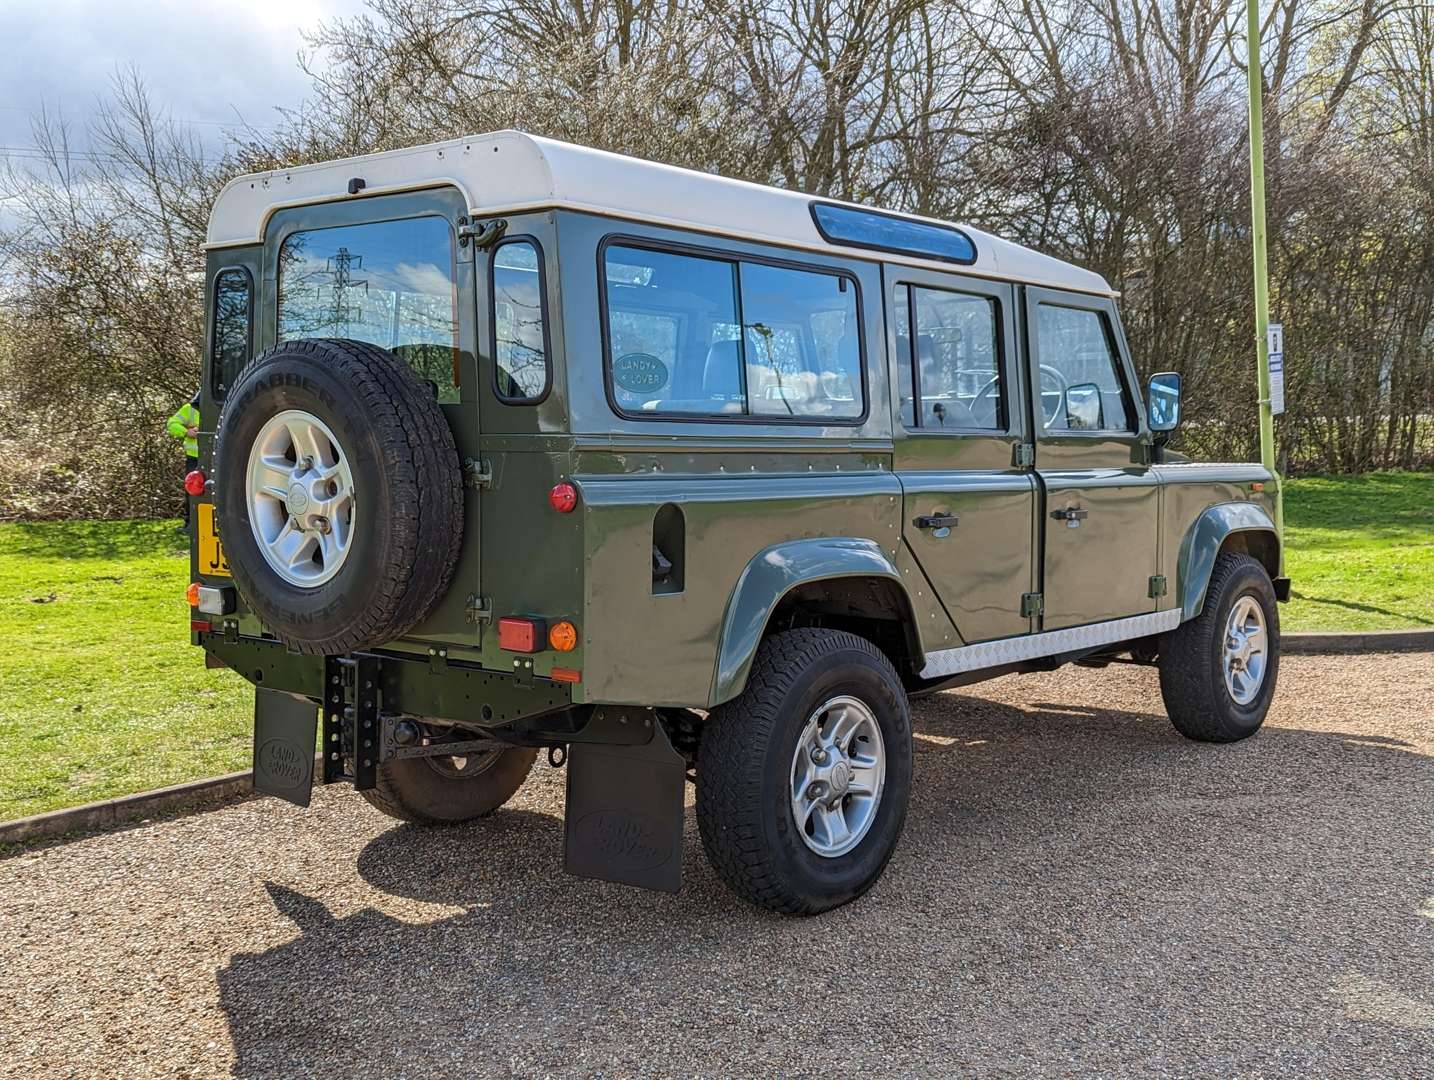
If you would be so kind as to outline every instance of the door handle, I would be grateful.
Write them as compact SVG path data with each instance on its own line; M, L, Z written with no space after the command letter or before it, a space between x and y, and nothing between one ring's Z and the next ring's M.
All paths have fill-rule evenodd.
M1079 507L1069 507L1052 511L1050 516L1055 520L1078 521L1088 518L1088 511Z
M957 515L941 513L930 515L921 515L913 519L913 525L920 529L936 529L957 527L959 519Z

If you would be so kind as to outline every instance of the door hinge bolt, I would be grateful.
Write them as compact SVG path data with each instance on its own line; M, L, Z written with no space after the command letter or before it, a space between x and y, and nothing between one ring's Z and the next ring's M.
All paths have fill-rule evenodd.
M491 462L485 459L466 458L463 463L464 486L478 490L484 490L492 487L493 477Z
M1022 593L1021 600L1020 613L1022 617L1032 618L1043 613L1043 593Z
M470 595L467 599L465 611L468 622L480 624L490 622L492 618L492 611L490 599L475 595Z
M1015 444L1013 458L1015 467L1032 467L1035 463L1035 448L1033 444L1025 443Z

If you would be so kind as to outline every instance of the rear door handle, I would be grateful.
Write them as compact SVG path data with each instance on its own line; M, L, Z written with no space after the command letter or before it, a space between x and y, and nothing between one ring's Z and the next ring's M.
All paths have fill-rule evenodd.
M1070 507L1068 508L1058 509L1051 512L1051 517L1056 520L1077 521L1088 518L1088 511L1079 507Z
M936 529L957 527L959 519L955 514L934 514L932 515L921 515L913 519L913 525L920 529Z

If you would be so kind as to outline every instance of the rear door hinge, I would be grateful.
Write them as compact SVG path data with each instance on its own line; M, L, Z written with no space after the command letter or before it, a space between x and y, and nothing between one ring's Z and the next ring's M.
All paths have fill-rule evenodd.
M492 486L493 476L491 462L485 459L466 458L463 463L464 486L478 490L486 490Z
M1152 575L1149 579L1148 592L1148 596L1152 598L1157 598L1166 595L1167 591L1167 578L1163 575Z
M1035 463L1035 448L1033 444L1027 443L1014 444L1013 453L1013 463L1015 467L1033 467Z
M466 602L465 613L468 622L479 624L491 623L492 615L491 601L487 598L476 595L469 595Z
M506 219L499 218L481 222L475 221L470 223L466 217L459 217L457 224L457 237L460 247L466 248L471 244L474 249L481 250L490 246L502 236L508 224Z
M1043 594L1039 592L1023 593L1021 599L1020 613L1022 617L1032 618L1043 614Z

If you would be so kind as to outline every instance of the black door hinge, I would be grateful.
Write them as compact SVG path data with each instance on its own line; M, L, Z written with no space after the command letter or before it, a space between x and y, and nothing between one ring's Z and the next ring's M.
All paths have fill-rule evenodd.
M493 476L491 462L485 459L466 458L463 463L464 486L479 490L485 490L492 486Z
M1148 596L1152 598L1157 598L1166 595L1167 591L1167 578L1163 575L1153 575L1149 578L1148 591Z
M1035 448L1033 444L1027 443L1015 444L1013 451L1013 463L1015 467L1033 467L1035 463Z
M460 247L466 247L471 243L474 249L481 250L490 246L502 236L508 224L506 220L501 218L480 222L475 221L470 223L466 217L459 217L457 224L457 237Z
M1022 594L1021 599L1020 613L1022 617L1032 618L1043 614L1043 594L1038 592Z
M484 624L490 622L492 618L492 611L491 602L486 598L475 595L469 595L465 608L466 621L477 624Z

